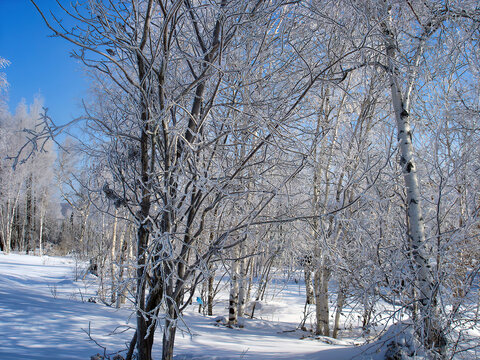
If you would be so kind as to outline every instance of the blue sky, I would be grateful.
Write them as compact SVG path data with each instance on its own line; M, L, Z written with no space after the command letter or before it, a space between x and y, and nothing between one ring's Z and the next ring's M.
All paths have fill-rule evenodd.
M73 46L63 39L50 37L51 33L29 0L0 0L0 56L10 61L10 66L5 70L10 87L8 91L10 112L14 110L23 97L28 104L32 103L34 96L41 95L44 100L44 106L49 108L49 114L56 124L63 124L81 114L81 99L85 97L88 87L88 81L83 72L81 64L69 56ZM43 10L56 9L54 0L38 0L37 3Z

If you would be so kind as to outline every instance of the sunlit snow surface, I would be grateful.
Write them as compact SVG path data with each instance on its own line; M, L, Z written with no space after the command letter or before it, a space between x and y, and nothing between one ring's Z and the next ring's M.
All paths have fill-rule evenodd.
M0 252L0 359L88 359L95 354L104 352L86 334L90 326L90 336L107 349L107 354L112 354L125 349L132 336L135 319L131 309L126 308L118 310L98 303L91 303L86 300L95 295L97 279L92 274L82 279L82 268L71 258L43 257L12 254L6 255ZM226 315L227 294L224 290L219 296L219 301L214 308L215 316L208 317L198 314L196 305L191 305L184 315L189 333L183 324L177 334L174 359L179 360L268 360L285 359L302 360L381 359L385 351L376 351L378 346L367 345L354 346L361 338L353 339L355 333L351 332L351 338L345 337L341 340L302 338L305 334L295 330L301 319L304 305L304 287L292 281L287 283L272 285L266 300L257 307L254 320L246 320L244 328L231 329L218 324L213 319L219 315ZM158 328L154 352L155 359L161 359L161 330Z

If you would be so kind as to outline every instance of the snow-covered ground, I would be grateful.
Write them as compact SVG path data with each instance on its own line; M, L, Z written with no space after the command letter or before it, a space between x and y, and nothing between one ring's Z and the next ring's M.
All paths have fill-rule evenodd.
M133 333L134 320L131 309L116 309L97 303L87 302L95 293L95 277L91 275L82 280L74 260L68 258L44 257L0 253L0 360L33 359L88 359L95 354L104 352L92 339L107 349L107 355L125 349ZM212 318L198 314L196 305L192 305L186 312L184 318L190 332L178 331L175 348L175 359L228 360L238 359L253 360L294 359L316 360L361 358L366 359L382 359L385 348L376 352L378 346L367 345L357 346L362 339L345 338L341 340L315 339L306 336L296 329L301 320L304 304L304 287L292 281L271 287L266 299L255 310L255 319L247 319L244 327L232 329L216 324L214 317L226 314L226 293L221 293ZM159 333L153 350L155 358L161 358L161 338Z
M41 257L11 254L7 255L0 253L0 359L89 359L98 349L82 329L88 330L90 323L92 335L111 349L121 349L127 336L107 336L118 326L126 325L125 321L130 314L128 310L117 310L86 301L94 289L89 283L90 279L74 282L74 261L63 258Z

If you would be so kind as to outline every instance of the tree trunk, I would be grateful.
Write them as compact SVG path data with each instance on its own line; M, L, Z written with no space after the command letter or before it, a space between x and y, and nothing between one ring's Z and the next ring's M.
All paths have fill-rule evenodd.
M328 268L324 266L320 266L315 273L314 278L315 289L316 309L316 334L319 335L330 336L329 323L329 313L328 290L328 284L331 272Z
M167 313L167 317L165 320L165 327L163 336L162 349L162 360L173 360L174 344L176 332L176 313L172 303L171 304Z
M40 219L39 238L39 256L42 256L43 254L43 232L44 218L45 212L42 207L42 209L40 211Z
M130 225L126 224L122 237L119 261L119 265L118 284L116 294L116 298L115 305L116 303L116 308L120 308L121 305L125 303L127 290L127 284L124 284L124 275L125 271L128 247L129 239L131 235L130 232Z
M115 209L114 215L114 219L112 235L112 239L110 255L110 266L111 288L111 304L113 305L116 301L117 296L116 295L116 289L118 285L116 282L116 257L117 235L117 226L118 222L117 213L117 209Z
M88 244L85 244L85 237L87 229L87 225L89 216L90 209L90 205L88 205L87 209L81 211L82 222L81 223L80 235L79 239L80 253L85 257L88 253Z
M207 313L210 317L211 316L213 315L213 311L214 291L214 284L215 272L211 269L210 268L208 280L208 284L207 307Z
M305 280L306 290L306 303L310 305L311 304L315 304L315 297L313 284L312 277L312 271L310 267L311 266L305 266L304 269Z
M137 293L136 297L137 317L137 356L138 360L151 360L151 348L146 339L148 327L147 321L144 317L146 284L145 283L145 264L146 250L149 234L145 228L141 225L138 232L138 238L137 277Z
M18 191L15 197L14 201L7 199L5 207L2 207L2 218L1 216L2 230L1 238L3 245L3 251L8 254L12 249L12 240L13 236L14 226L15 219L17 215L17 206L20 194L20 191Z
M151 352L153 343L150 343L147 338L147 333L150 319L150 315L145 312L145 301L147 276L146 271L148 243L150 234L149 225L149 219L151 204L151 197L150 182L153 169L150 168L151 158L155 156L155 147L150 142L150 115L149 102L146 97L149 92L146 86L147 71L145 67L144 60L141 55L137 52L138 78L142 85L141 114L141 121L142 127L140 135L140 153L141 175L141 197L137 236L137 284L136 288L137 328L137 360L152 360ZM146 18L150 17L152 9L148 7ZM145 27L150 26L147 21ZM155 328L149 329L153 333Z
M426 39L426 35L422 36L418 45L412 71L410 75L405 95L402 94L396 61L397 48L391 24L391 9L388 9L388 23L384 24L391 95L397 128L397 137L400 155L400 162L404 179L407 196L408 235L410 240L410 250L415 266L416 281L418 288L418 298L415 302L419 307L419 332L425 345L429 349L433 348L438 354L443 355L446 349L446 337L442 330L437 311L436 288L430 261L430 255L426 250L427 243L425 233L425 227L421 204L420 188L414 156L413 137L409 115L410 107L410 98L416 73Z
M255 264L255 260L252 256L249 260L248 272L249 276L248 286L246 296L247 302L250 301L251 297L251 293L253 282Z
M238 322L238 312L237 312L239 292L238 274L239 270L239 260L232 260L232 264L230 285L229 308L229 314L228 325L236 325ZM238 248L236 246L234 258L238 258Z
M26 252L28 252L35 249L35 245L33 242L33 205L32 182L32 174L27 179L26 185L27 189L26 200L26 220L25 231L24 236L25 234L24 244L26 244Z
M332 337L335 338L339 337L338 336L338 332L340 327L340 319L344 304L346 296L345 295L346 293L345 288L344 290L340 284L337 296L337 307L335 315L334 326Z
M241 247L240 262L239 277L238 306L238 312L237 317L244 317L246 298L247 291L246 276L247 278L246 269L247 271L246 260L247 262L246 255L247 251L245 241L238 245Z

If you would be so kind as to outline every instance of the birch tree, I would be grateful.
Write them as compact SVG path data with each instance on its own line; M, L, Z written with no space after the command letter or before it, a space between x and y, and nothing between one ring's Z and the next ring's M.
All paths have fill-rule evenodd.
M438 312L438 283L435 276L432 256L425 229L424 211L422 207L421 184L419 179L414 144L413 121L415 91L419 85L419 76L426 65L424 57L435 56L430 52L437 31L448 22L460 17L470 17L472 13L471 3L459 9L458 4L405 1L402 6L398 3L386 1L377 4L367 5L361 9L366 13L375 14L378 23L379 37L383 43L385 63L377 63L389 76L390 97L397 130L399 160L405 185L408 222L409 251L413 262L417 294L415 301L419 308L418 331L426 347L433 350L438 356L444 356L447 343L444 326ZM411 36L410 32L416 35Z

